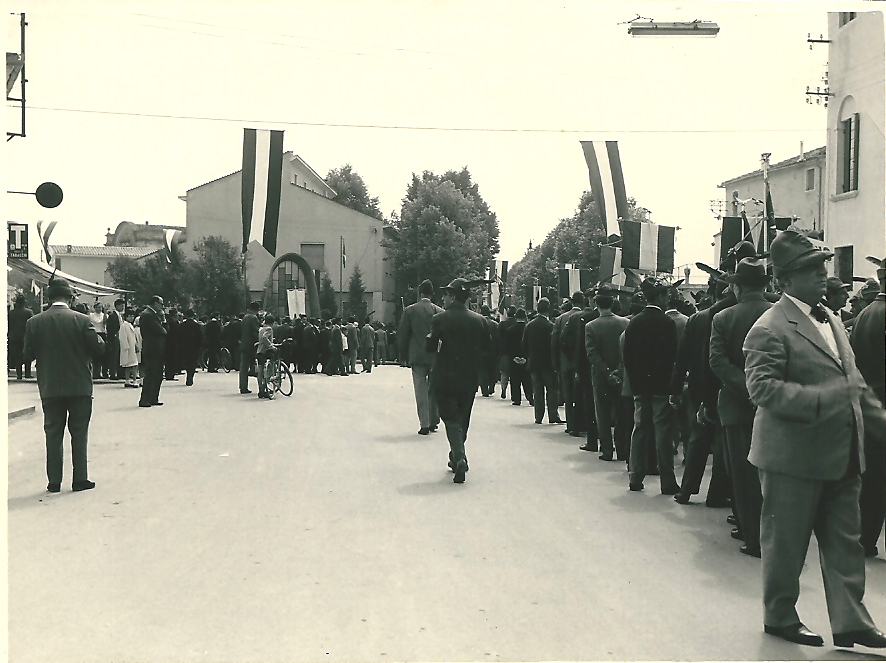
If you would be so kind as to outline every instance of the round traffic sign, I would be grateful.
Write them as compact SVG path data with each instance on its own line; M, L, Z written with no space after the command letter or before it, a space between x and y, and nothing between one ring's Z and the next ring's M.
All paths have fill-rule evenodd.
M43 208L54 208L60 205L63 199L63 192L60 186L52 182L45 182L38 186L35 193L37 201Z

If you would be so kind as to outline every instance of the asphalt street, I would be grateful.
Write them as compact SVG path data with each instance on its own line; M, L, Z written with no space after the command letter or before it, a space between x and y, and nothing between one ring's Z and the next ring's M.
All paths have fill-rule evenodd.
M530 406L512 407L509 400L477 397L467 446L470 468L465 485L455 485L446 466L448 447L444 431L419 437L409 370L385 365L368 374L345 377L296 376L294 396L267 402L238 392L236 375L198 373L195 387L164 381L161 407L138 409L138 392L115 384L96 385L89 447L91 492L71 493L68 465L61 494L47 494L42 419L35 383L10 383L9 404L37 404L37 412L8 423L8 653L12 662L307 661L762 660L787 659L885 660L873 650L835 650L831 643L815 544L803 574L799 611L807 626L825 635L825 648L799 647L762 634L760 561L741 555L725 521L727 510L706 508L698 496L686 507L659 493L656 477L648 477L644 493L629 493L624 463L601 461L556 425L535 425ZM886 559L867 560L867 605L881 628L886 628Z

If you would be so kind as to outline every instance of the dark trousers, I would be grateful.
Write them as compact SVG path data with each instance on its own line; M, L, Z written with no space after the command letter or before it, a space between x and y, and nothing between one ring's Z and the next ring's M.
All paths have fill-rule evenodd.
M501 385L501 397L505 398L509 381L512 364L511 358L506 355L502 355L499 359L499 365Z
M93 371L93 379L105 378L108 377L107 358L108 354L107 337L106 333L102 332L98 332L97 334L102 340L104 344L101 353L93 357L92 361Z
M24 339L20 341L15 340L8 342L8 367L14 367L16 371L16 378L20 380L23 376L23 364L24 366L24 377L31 378L31 364L24 365L23 357Z
M107 356L108 374L111 379L117 380L122 379L122 372L120 366L120 347L118 334L114 334L107 337L107 349L106 347Z
M144 372L140 400L140 404L146 404L150 405L159 402L159 396L163 378L163 361L161 357L155 358L143 358Z
M611 456L615 452L619 460L627 461L628 458L633 421L633 405L631 399L620 396L621 387L610 385L603 375L596 374L593 381L593 390L596 427L601 453ZM616 432L613 437L613 426Z
M210 343L207 347L207 368L208 372L217 372L219 368L219 354L221 347L221 343ZM167 378L168 376L168 369L167 371Z
M531 371L531 379L535 418L535 422L541 422L547 406L548 421L552 423L560 419L558 410L559 398L556 381L556 376L552 369L548 368L543 370Z
M54 397L43 399L42 404L44 415L44 427L46 443L46 470L49 483L60 484L63 476L63 440L66 424L71 436L73 481L79 482L88 480L87 461L87 446L88 430L92 409L92 396L70 396L68 397Z
M654 396L634 396L634 428L631 441L629 480L632 483L641 483L648 472L648 446L654 446L656 450L662 491L669 490L676 486L676 480L674 475L672 437L674 413L669 404L667 396L658 395Z
M745 425L723 426L723 434L732 474L732 481L734 500L733 502L745 541L748 547L755 548L759 546L760 534L760 515L762 507L762 496L758 469L747 460L751 442L752 423Z
M484 396L488 396L494 393L495 384L497 380L498 366L498 359L496 354L485 353L480 355L479 379L481 392Z
M709 422L700 425L693 413L691 420L690 436L685 453L685 463L681 489L682 494L691 495L699 493L702 480L705 470L708 456L713 454L711 477L707 494L707 503L724 503L731 495L731 485L726 470L724 447L720 425ZM689 405L690 411L697 412L699 404L694 402Z
M373 359L371 355L367 356L363 355L361 358L362 372L371 372L373 365Z
M865 440L865 452L866 470L862 477L862 485L860 497L861 527L861 543L867 549L874 549L883 527L886 514L886 446L875 440L868 434Z
M186 354L183 353L183 365L187 375L186 382L187 386L193 385L194 375L195 375L198 363L198 355L194 353Z
M448 440L450 445L450 452L449 456L453 469L459 460L466 460L465 445L475 395L476 391L460 393L435 392L436 400L440 417L444 423Z
M578 386L576 392L576 400L581 402L581 407L584 417L587 445L594 449L598 448L598 432L596 420L594 396L592 376L590 372L577 371L578 381Z
M510 369L509 378L512 403L520 404L524 393L528 401L533 402L533 397L529 374L526 368L526 364L517 364L513 362L513 358L509 358Z
M241 349L240 353L239 376L239 388L241 392L248 390L248 380L249 374L252 369L255 362L255 347L251 349Z
M179 370L179 353L177 344L167 342L165 353L165 378L169 380L173 379Z

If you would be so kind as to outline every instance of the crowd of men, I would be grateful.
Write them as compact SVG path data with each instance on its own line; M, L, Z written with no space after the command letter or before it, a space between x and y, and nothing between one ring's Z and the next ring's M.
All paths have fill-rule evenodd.
M366 374L389 356L411 369L420 435L430 435L444 422L454 483L464 483L468 466L465 446L476 392L491 398L500 382L500 398L531 405L536 424L565 424L565 433L583 438L582 451L598 452L600 461L624 461L629 491L643 491L645 477L658 475L662 493L685 505L699 491L709 455L714 457L705 505L730 509L731 536L744 542L739 552L763 560L765 632L796 643L820 646L824 640L802 624L796 612L800 574L813 531L817 536L832 629L836 645L886 647L886 637L877 629L863 605L865 556L875 556L886 513L886 357L886 269L878 269L879 283L865 283L861 304L845 316L846 286L828 275L825 262L833 255L814 246L804 234L790 230L780 233L771 247L772 276L761 259L738 252L729 271L713 277L697 311L669 283L647 277L628 304L606 283L564 301L558 311L543 297L532 312L511 307L499 322L485 305L476 313L468 306L472 283L458 278L443 289L443 307L433 303L434 288L429 280L420 284L418 301L404 310L398 330L355 320L277 319L254 302L246 313L227 320L213 313L198 321L192 310L180 316L156 295L137 316L120 300L108 316L97 305L89 316L71 312L72 290L61 278L48 288L49 310L25 320L22 348L13 348L13 328L25 314L10 312L10 350L19 372L36 358L46 428L48 489L58 493L61 476L61 445L66 417L72 438L75 491L95 487L86 477L86 432L91 411L92 379L105 375L115 380L136 365L141 383L140 407L158 407L161 383L184 371L191 386L201 350L208 351L208 371L217 371L223 346L239 369L239 392L247 394L257 351L279 346L282 360L301 374L356 375L358 358ZM673 462L682 444L685 468L678 483Z

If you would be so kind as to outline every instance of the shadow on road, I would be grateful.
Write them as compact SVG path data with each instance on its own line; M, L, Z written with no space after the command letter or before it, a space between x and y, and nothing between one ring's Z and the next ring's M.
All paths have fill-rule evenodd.
M34 494L8 498L7 503L9 511L16 511L27 508L45 506L50 496L45 490ZM59 499L57 495L51 499Z
M435 482L423 482L404 485L397 488L398 492L405 495L411 495L422 496L431 495L448 494L455 490L462 489L470 483L469 481L460 486L453 485L452 474L448 473Z

